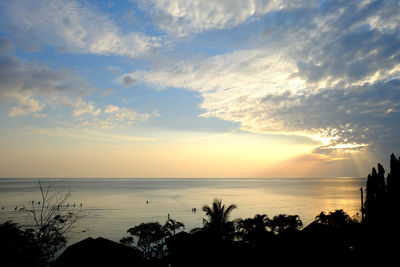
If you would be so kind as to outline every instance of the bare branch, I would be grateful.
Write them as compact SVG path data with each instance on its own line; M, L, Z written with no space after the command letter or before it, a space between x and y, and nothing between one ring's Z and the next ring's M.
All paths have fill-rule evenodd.
M66 234L82 216L80 207L70 207L67 203L71 195L70 192L63 193L61 192L51 192L52 186L50 183L43 185L39 180L39 187L42 200L37 202L33 200L30 208L23 207L23 210L28 213L30 217L32 217L34 224L33 231L36 239L43 251L43 256L46 261L53 257L56 252L66 244Z

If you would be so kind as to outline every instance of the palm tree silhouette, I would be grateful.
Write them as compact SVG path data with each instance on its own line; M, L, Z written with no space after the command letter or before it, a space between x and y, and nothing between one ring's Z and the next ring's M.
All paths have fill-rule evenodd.
M278 234L279 234L286 231L295 231L300 229L303 225L303 224L298 215L293 215L279 214L281 215L274 216L272 220L269 220L268 225L271 230L271 232Z
M258 214L253 217L255 218L239 219L237 222L238 233L238 237L241 237L243 240L252 241L266 234L267 230L266 227L268 227L270 221L267 215L265 214L262 215Z
M339 209L327 214L325 212L321 212L317 217L316 215L315 221L319 223L328 225L336 227L342 227L349 223L354 222L353 221L348 214L341 209Z
M203 218L204 228L209 230L213 232L218 236L224 239L232 236L234 232L234 225L232 221L229 221L229 217L233 210L237 208L237 205L233 204L226 207L222 203L222 199L214 199L212 206L204 205L202 208L209 220Z
M167 231L168 235L172 236L175 235L177 229L178 231L181 227L182 228L184 229L185 227L183 223L175 220L173 219L168 219L164 225L164 229Z

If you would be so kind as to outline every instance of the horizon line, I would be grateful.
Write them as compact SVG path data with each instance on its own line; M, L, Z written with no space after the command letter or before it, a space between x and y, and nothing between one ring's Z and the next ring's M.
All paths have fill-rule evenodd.
M367 179L367 177L361 177L341 176L336 177L0 177L0 179Z

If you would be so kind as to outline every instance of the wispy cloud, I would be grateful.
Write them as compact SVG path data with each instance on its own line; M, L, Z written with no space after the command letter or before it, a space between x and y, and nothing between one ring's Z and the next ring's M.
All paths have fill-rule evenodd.
M92 102L88 102L90 103L85 103L82 105L78 107L73 111L73 115L76 116L80 116L84 114L88 114L96 116L100 114L101 110L102 109L97 108L97 109L95 108Z
M190 1L182 0L147 0L142 3L144 9L148 11L153 15L155 24L173 36L182 37L191 34L195 34L216 29L225 29L234 27L252 19L256 19L270 12L307 6L315 5L317 1L285 0L264 1L256 0L242 1L244 0L224 0L220 1L206 0L194 0Z
M120 122L131 123L135 121L142 122L147 120L150 116L149 114L142 113L138 113L138 112L132 109L124 107L120 107L113 105L107 105L106 110L105 108L104 113L109 115L108 119L113 119Z
M141 56L160 46L160 39L135 31L122 31L107 14L103 14L97 11L90 3L78 1L65 1L46 0L42 1L11 1L0 4L4 9L3 16L7 17L8 22L14 30L11 34L15 34L24 41L31 42L36 42L40 45L51 45L61 50L69 52L136 57Z
M150 114L144 113L140 113L133 109L124 107L120 107L113 105L107 105L103 110L99 108L94 107L93 103L90 103L85 106L79 108L73 113L76 118L75 126L76 128L87 129L108 130L116 128L122 128L126 127L135 123L144 122L150 118Z

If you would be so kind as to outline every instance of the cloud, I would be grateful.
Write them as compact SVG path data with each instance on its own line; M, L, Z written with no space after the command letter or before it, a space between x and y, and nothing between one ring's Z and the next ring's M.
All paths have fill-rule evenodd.
M200 116L217 118L240 123L242 130L265 133L297 134L320 140L321 146L313 152L327 154L337 151L349 151L369 149L393 149L389 144L399 147L399 141L400 59L400 6L397 1L324 1L314 6L282 9L273 16L268 15L264 17L266 27L257 38L259 44L256 48L210 57L197 58L179 62L168 68L146 71L137 71L121 75L119 79L121 83L128 78L154 86L161 89L171 87L182 88L198 92L202 97L201 108L205 111ZM181 10L181 2L161 1L168 12L186 20L188 10ZM229 23L224 23L220 18L221 24L213 22L215 28L228 27ZM199 27L187 31L201 31L207 29ZM244 19L232 20L232 26L237 24ZM195 27L196 18L192 24L181 24ZM226 17L228 22L231 15L227 10ZM203 13L199 12L194 18L201 17ZM217 9L216 14L225 13Z
M101 111L101 109L95 109L95 108L92 102L88 102L90 103L85 103L82 105L81 105L74 110L73 113L74 116L80 116L84 114L89 114L95 116L99 115Z
M49 45L68 52L136 57L141 56L156 49L160 46L160 42L159 38L148 36L139 32L123 32L112 20L108 15L97 12L95 8L86 2L44 0L39 2L33 1L13 1L1 4L5 11L3 13L9 23L14 30L12 33L22 39L22 43L29 42L36 42L40 44Z
M107 106L104 112L107 113L114 113L118 111L119 109L120 108L114 105L107 105Z
M24 62L14 57L4 56L0 56L0 104L11 106L8 115L11 117L21 116L31 114L38 118L46 116L38 113L44 111L47 105L60 110L64 107L72 109L71 113L79 121L77 122L81 127L85 120L86 126L90 125L95 128L110 129L119 126L132 124L135 121L145 121L149 118L148 114L139 113L131 109L108 105L105 109L105 114L111 115L106 118L92 118L101 116L101 108L97 107L94 102L85 100L92 92L92 88L85 81L65 70L51 70L46 65L35 62Z
M152 115L154 117L162 117L159 111L157 110L153 110Z
M56 91L61 91L68 90L68 86L64 83L69 75L69 72L64 70L58 71L53 71L43 64L37 63L25 63L14 57L0 56L0 82L2 86L0 89L3 94L7 93L12 94L18 92L22 93L27 92L33 92L39 94L51 94Z
M83 103L82 98L90 93L90 87L81 79L73 75L68 70L51 70L46 65L39 63L24 62L14 57L6 56L0 56L0 103L7 105L18 105L11 108L8 116L19 116L42 111L48 105L52 106L62 104L75 107L81 103Z
M332 151L344 151L365 150L368 144L376 148L381 147L388 148L389 143L395 144L392 139L396 136L399 130L400 112L387 112L388 109L399 110L400 88L400 80L396 79L391 81L379 80L372 84L368 83L361 86L354 86L346 88L328 88L312 94L298 95L287 93L266 97L260 100L258 110L253 110L253 117L265 113L274 121L279 121L281 125L278 129L285 132L302 131L312 134L318 134L322 140L326 139L327 143L315 151L321 153L328 153ZM259 122L253 123L247 121L241 126L247 129L262 132L269 131L269 118L261 118ZM388 142L383 146L384 142Z
M129 124L129 122L138 121L145 121L151 116L148 114L140 114L133 110L128 108L121 108L116 112L114 114L114 118L118 121L127 121Z
M345 3L340 3L333 1L328 1L314 18L314 23L308 24L313 31L303 37L293 34L302 45L297 53L297 63L299 70L299 75L311 82L316 83L318 87L332 87L340 83L344 86L359 85L369 82L400 75L400 68L399 61L400 57L399 50L400 45L399 30L400 21L398 18L400 14L400 7L397 1L371 1L367 4L356 1L349 1Z
M280 53L271 54L267 51L263 49L257 50L246 50L209 58L202 58L189 61L182 61L170 69L151 71L138 71L121 76L119 80L124 84L126 80L144 81L162 89L169 87L178 87L198 91L203 93L222 92L243 91L244 95L251 90L257 91L263 95L262 91L269 85L269 90L278 91L286 90L289 87L296 89L297 85L292 82L291 74L297 69L295 64L290 62Z
M98 129L109 130L109 129L125 127L128 125L131 125L137 122L142 122L147 121L150 117L150 115L145 113L140 113L135 110L128 108L124 107L120 107L113 105L107 105L105 108L103 113L100 114L100 108L95 111L99 111L96 115L96 117L87 117L79 121L76 128L94 129ZM95 110L94 107L92 107L86 113L90 114Z
M20 105L11 109L9 113L9 116L12 117L29 114L30 113L35 113L43 110L45 106L44 104L40 104L39 102L32 98L31 98L27 97L29 98L24 98L20 99Z
M62 122L65 123L73 123L74 127L88 129L100 129L105 130L120 127L125 127L136 122L144 122L151 116L145 113L141 113L129 108L112 105L108 105L104 108L100 107L92 101L85 100L93 93L92 87L83 80L66 70L51 70L46 65L35 62L24 62L14 57L4 56L0 56L0 104L7 106L11 106L8 113L10 117L22 116L30 114L38 118L42 118L46 117L45 108L48 106L61 112L61 116L67 117L64 109L71 110L66 114L72 114L73 118L70 122Z
M127 88L128 87L130 87L134 85L137 81L137 80L132 78L129 76L125 76L124 78L123 76L122 85Z
M245 1L241 0L223 0L219 1L207 0L194 0L190 1L182 0L150 0L144 2L144 8L152 13L155 23L162 29L175 36L181 37L193 33L199 33L215 29L225 29L234 27L243 23L251 19L256 19L262 15L276 11L307 6L314 5L317 1L283 0L266 1L254 0Z

